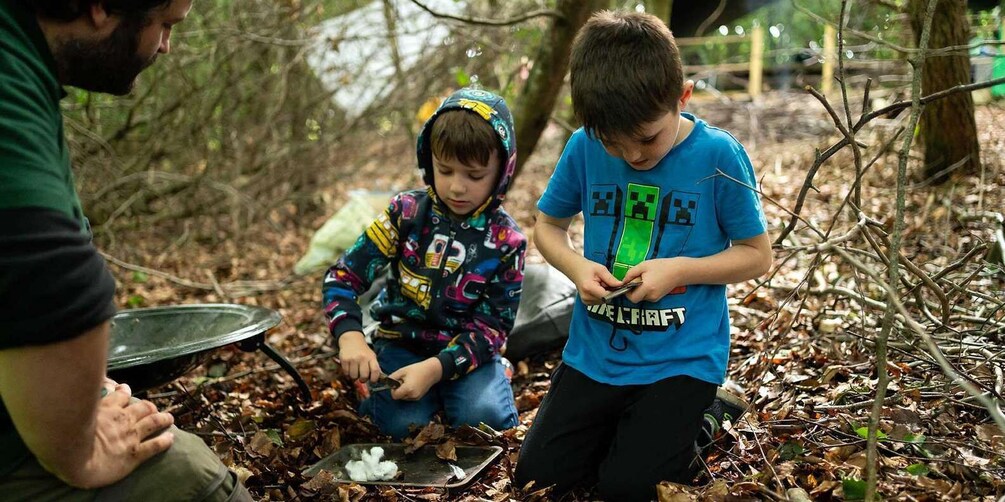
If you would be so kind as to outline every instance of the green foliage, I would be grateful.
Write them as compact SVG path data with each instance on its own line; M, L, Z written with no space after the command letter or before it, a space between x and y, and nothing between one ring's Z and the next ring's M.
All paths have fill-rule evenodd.
M930 471L926 464L922 463L916 463L909 466L905 469L909 474L916 476L923 476L927 475Z
M264 431L273 444L280 447L284 447L284 443L281 437L279 431L275 429L268 429Z
M864 439L868 439L868 426L863 426L855 429L856 434ZM883 440L888 438L888 435L881 431L882 430L877 430L876 433L877 440Z
M130 295L127 301L127 306L130 308L138 308L143 306L145 302L145 298L143 296L136 294L132 294L134 295Z
M862 500L865 498L866 488L866 481L852 477L842 478L842 487L845 500Z

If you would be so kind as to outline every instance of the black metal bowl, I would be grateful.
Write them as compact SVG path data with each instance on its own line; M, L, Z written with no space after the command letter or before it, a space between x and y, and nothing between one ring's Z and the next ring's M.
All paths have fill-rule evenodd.
M280 313L260 307L226 304L202 304L147 308L122 311L113 317L107 369L109 377L118 382L128 383L134 392L150 389L170 382L202 364L212 350L259 335L281 323Z

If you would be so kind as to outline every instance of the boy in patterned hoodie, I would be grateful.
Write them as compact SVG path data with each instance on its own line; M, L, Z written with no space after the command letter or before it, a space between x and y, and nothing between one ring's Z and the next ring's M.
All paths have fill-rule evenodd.
M393 197L388 208L325 275L322 287L324 310L330 331L337 341L343 372L355 380L375 382L385 374L401 383L397 388L374 392L360 404L360 412L370 417L383 432L398 440L407 435L411 425L423 426L441 409L452 426L485 424L500 430L518 424L513 394L499 354L513 325L521 293L526 239L514 220L501 206L515 169L516 149L512 117L503 98L482 90L463 89L452 94L426 122L418 138L417 153L426 188L403 192ZM379 324L373 335L373 348L369 347L362 331L362 314L357 298L389 269L389 278L369 313Z

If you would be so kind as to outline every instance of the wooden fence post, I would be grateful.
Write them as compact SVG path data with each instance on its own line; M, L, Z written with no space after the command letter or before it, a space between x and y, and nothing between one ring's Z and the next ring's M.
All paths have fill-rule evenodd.
M832 25L827 24L824 30L823 53L823 63L821 83L821 92L826 95L832 90L834 77L834 68L837 61L836 40L836 30Z
M764 39L764 29L759 25L755 25L752 30L751 52L749 69L748 92L752 100L761 94L762 87L763 67Z

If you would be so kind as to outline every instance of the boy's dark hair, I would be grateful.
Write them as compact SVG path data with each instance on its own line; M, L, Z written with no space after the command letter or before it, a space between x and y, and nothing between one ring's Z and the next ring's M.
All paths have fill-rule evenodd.
M454 160L466 165L471 165L473 161L483 165L487 164L493 151L500 152L500 140L490 124L471 111L460 109L446 111L440 114L433 123L430 138L431 150L435 157L444 160ZM505 162L505 155L500 154L501 162Z
M33 0L26 3L40 15L46 18L61 21L72 21L83 15L95 4L102 4L105 10L112 14L121 16L131 21L136 21L146 19L152 10L169 4L174 0Z
M616 11L602 11L593 15L581 29L574 40L570 59L572 100L576 116L590 135L602 139L620 135L639 135L642 124L654 121L668 112L676 110L678 100L683 95L684 79L681 58L672 34L666 25L656 16L640 13Z

